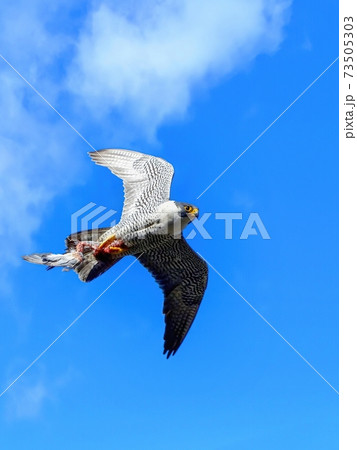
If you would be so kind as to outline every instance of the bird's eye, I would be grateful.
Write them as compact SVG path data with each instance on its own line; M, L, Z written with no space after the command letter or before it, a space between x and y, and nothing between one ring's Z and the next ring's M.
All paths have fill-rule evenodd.
M185 207L185 211L189 213L191 213L193 210L192 206L186 205Z

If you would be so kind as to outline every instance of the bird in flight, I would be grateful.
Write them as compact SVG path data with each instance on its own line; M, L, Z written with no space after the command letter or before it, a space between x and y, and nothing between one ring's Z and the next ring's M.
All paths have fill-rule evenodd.
M88 282L98 277L127 255L133 255L150 271L164 292L163 312L165 316L164 353L168 358L178 350L188 332L197 313L207 285L208 275L208 267L204 260L194 252L182 235L182 230L198 216L198 208L192 204L170 200L170 189L174 170L172 165L161 158L123 149L105 149L100 151L90 152L89 155L96 164L109 168L112 173L123 180L125 199L120 222L113 227L89 230L73 233L65 239L66 249L64 254L36 253L22 257L28 262L45 265L49 268L62 267L65 271L74 270L82 281Z

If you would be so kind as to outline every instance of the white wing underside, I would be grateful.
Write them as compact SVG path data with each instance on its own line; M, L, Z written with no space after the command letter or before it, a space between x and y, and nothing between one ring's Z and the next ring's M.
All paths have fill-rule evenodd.
M171 183L174 172L173 166L164 159L132 151L121 149L106 149L89 153L92 160L97 164L109 168L113 174L117 176L123 180L125 197L121 220L135 213L140 212L144 214L151 212L160 204L169 200Z

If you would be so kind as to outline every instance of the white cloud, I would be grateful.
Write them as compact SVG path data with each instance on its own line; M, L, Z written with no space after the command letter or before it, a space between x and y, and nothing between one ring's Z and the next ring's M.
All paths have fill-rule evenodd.
M51 6L42 0L16 0L5 5L0 21L0 45L6 52L5 56L52 102L56 103L69 87L95 114L105 124L109 113L116 112L143 136L154 137L157 127L169 119L185 116L194 91L216 82L225 75L249 63L260 53L276 50L282 39L282 31L288 14L289 0L176 0L137 0L129 2L96 1L94 9L75 20L70 0L62 0ZM77 166L84 156L77 148L78 138L61 120L4 62L0 60L0 101L3 112L0 124L0 236L11 244L2 248L0 276L5 277L4 266L20 262L19 254L30 249L31 237L40 225L46 207L54 197L76 181ZM68 31L68 25L78 24L79 29ZM67 102L67 106L78 108L78 104ZM67 73L60 66L69 66Z
M49 202L73 182L80 156L72 151L77 138L55 114L1 58L0 63L0 102L2 110L0 125L0 239L8 244L2 246L0 262L0 289L7 288L7 266L21 263L20 255L29 250L32 236L41 224L41 220ZM42 92L48 92L53 99L58 93L58 86L53 79L55 72L52 66L61 55L66 45L66 39L61 39L57 33L48 31L47 23L52 17L54 11L46 7L45 3L37 0L29 3L19 0L5 5L0 20L0 44L5 57Z
M69 75L71 89L82 97L98 116L118 109L126 119L137 125L149 136L154 134L159 125L171 118L183 116L187 110L194 90L217 80L230 72L248 64L259 54L276 50L282 39L283 27L287 20L290 1L286 0L183 0L135 1L135 8L129 9L100 2L90 16L85 30L81 32L76 57Z
M7 408L7 418L12 420L17 419L32 419L38 417L45 403L51 396L50 392L43 381L38 381L32 385L25 385L17 386L13 393L9 397Z
M14 77L13 73L2 68L0 72L0 102L7 112L0 124L0 238L9 244L2 247L0 263L5 266L20 263L20 254L29 249L32 234L38 228L49 201L56 195L68 187L73 181L80 155L72 154L74 136L69 132L65 130L65 125L58 120L49 120L48 114L35 114L33 102L39 107L40 102L21 80ZM2 266L0 276L7 278ZM42 109L47 112L45 104Z
M76 369L69 367L62 373L52 378L45 375L46 369L40 364L40 369L37 373L36 380L32 381L27 379L21 379L10 388L6 393L6 401L5 418L10 421L17 420L31 420L39 418L48 404L55 403L60 399L61 390L69 384L72 384L79 375L79 373Z

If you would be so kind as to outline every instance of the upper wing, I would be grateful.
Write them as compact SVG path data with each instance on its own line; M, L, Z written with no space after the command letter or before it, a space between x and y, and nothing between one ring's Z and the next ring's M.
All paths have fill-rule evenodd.
M167 353L167 358L176 352L180 346L190 328L198 310L207 285L208 275L208 268L206 263L196 254L183 237L176 239L170 236L164 236L157 249L145 253L140 256L139 260L153 275L163 290L165 298L163 310L166 325L164 337L164 354Z
M124 191L125 199L122 214L122 219L138 211L138 210L151 211L161 203L169 200L171 183L174 172L173 166L164 159L132 151L119 149L106 149L88 153L92 159L96 164L108 167L112 173L116 175L124 181Z

